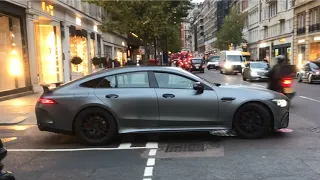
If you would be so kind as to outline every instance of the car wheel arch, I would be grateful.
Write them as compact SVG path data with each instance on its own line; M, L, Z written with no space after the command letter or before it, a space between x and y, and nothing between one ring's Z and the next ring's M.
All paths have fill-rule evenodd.
M106 107L99 104L93 104L91 105L82 107L78 109L76 114L73 119L72 124L72 133L75 134L75 122L79 114L85 110L93 108L98 108L102 109L107 112L114 118L116 126L119 132L119 124L118 119L119 119L117 115L110 109Z
M271 116L271 121L270 128L272 128L273 130L274 126L274 115L270 107L266 104L261 101L255 100L251 101L247 101L238 106L237 110L236 108L234 115L233 113L232 124L232 129L234 128L233 125L234 127L233 123L235 119L235 116L240 108L248 104L253 103L258 104L264 107L268 111Z

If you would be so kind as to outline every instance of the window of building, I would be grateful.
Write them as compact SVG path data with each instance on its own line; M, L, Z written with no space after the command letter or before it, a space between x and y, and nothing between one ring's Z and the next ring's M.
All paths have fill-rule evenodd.
M268 27L264 27L264 39L268 38Z
M284 34L285 32L285 20L281 20L280 23L280 34Z
M0 13L0 25L1 23L0 32L0 59L1 63L0 70L0 91L7 91L20 88L23 88L27 86L26 81L26 77L28 76L28 72L26 70L30 67L25 67L27 64L25 57L24 50L23 52L24 45L23 43L24 39L22 35L22 24L19 18Z
M177 89L193 89L193 84L195 82L189 79L178 75L166 73L155 73L156 79L158 83L159 88Z
M288 4L288 0L282 0L280 1L281 7L281 11L286 11L288 9L287 6Z
M269 18L271 18L275 16L276 16L277 12L277 2L272 2L271 4L270 2L269 9Z
M134 73L129 73L121 74L117 75L117 87L120 88L145 88L149 87L149 83L148 74L147 72L132 72Z
M297 27L300 28L304 28L305 26L305 19L306 17L305 12L301 12L303 13L299 13L297 16Z

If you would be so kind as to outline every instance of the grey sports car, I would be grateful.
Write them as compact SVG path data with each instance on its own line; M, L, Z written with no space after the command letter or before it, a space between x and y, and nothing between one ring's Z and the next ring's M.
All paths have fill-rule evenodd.
M242 86L213 84L191 73L176 67L166 67L148 66L146 67L130 67L105 70L62 85L54 89L44 92L38 101L35 108L38 126L41 131L74 134L86 143L93 145L101 145L109 142L119 133L145 132L200 131L234 130L238 136L245 138L259 138L265 135L270 131L287 127L289 122L289 115L288 98L282 94L265 89Z

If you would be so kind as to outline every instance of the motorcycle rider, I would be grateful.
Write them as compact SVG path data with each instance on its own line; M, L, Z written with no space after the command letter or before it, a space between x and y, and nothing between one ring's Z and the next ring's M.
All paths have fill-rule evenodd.
M285 63L286 57L284 55L280 55L276 57L277 63L277 64L272 67L272 68L268 73L269 80L268 83L268 89L279 92L282 92L282 88L281 81L284 77L282 71L283 66Z

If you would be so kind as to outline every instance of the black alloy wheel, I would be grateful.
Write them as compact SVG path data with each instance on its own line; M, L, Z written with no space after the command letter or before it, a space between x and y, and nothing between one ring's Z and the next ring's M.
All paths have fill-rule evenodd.
M110 113L103 109L99 108L91 108L87 109L83 110L85 111L80 112L76 119L75 124L75 132L78 137L85 143L91 145L103 145L109 142L114 138L117 133L117 127L115 121L113 117Z
M235 114L233 123L233 127L239 137L249 139L253 139L260 138L268 134L271 122L271 116L268 110L263 106L259 104L255 103L249 103L240 107Z

